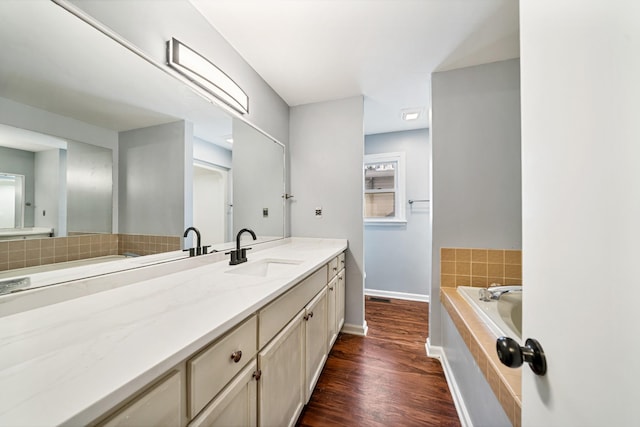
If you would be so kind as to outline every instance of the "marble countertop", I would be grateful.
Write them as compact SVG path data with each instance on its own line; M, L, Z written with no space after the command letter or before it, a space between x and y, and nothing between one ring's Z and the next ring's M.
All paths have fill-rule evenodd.
M292 238L283 240L279 245L251 253L247 265L267 259L283 259L301 261L284 272L266 277L226 273L233 268L226 260L202 264L203 257L172 262L163 267L191 262L195 266L178 272L93 293L0 318L0 425L31 425L87 424L221 335L347 248L347 241L342 239L318 239ZM83 286L90 288L90 278ZM110 275L95 279L104 281Z

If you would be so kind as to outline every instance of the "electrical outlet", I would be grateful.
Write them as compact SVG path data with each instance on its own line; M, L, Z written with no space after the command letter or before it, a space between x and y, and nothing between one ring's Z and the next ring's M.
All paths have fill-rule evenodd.
M315 210L315 217L317 218L321 218L322 216L322 207L316 207Z
M269 214L268 213L268 208L263 208L263 218L267 218Z

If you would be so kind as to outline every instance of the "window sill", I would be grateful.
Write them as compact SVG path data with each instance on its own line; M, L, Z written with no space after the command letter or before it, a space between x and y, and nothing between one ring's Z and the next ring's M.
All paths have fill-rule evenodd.
M408 224L406 219L365 219L364 222L365 226L371 225L378 226L400 226Z

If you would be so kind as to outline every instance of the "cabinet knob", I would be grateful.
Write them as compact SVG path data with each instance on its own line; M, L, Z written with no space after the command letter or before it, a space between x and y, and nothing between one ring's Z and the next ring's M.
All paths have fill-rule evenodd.
M331 285L329 288L330 291L333 291L334 289L333 285L332 287Z
M256 381L260 380L262 372L260 371L262 370L258 370L253 373L253 377Z
M312 311L310 312L302 318L306 321L307 321L311 318L313 317L313 313Z
M231 354L231 359L236 363L238 363L241 359L242 355L242 351L241 350L237 350Z

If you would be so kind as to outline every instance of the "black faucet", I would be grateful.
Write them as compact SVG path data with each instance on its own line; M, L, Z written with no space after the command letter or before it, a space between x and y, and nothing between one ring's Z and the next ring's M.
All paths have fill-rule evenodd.
M208 253L208 248L211 246L207 246L201 247L201 235L198 229L192 226L186 229L183 236L185 239L188 235L189 231L195 231L197 239L196 247L194 248L183 249L183 251L188 251L190 257L196 256Z
M241 235L246 232L250 233L253 239L253 240L257 240L256 234L250 229L245 228L240 230L237 234L236 239L236 249L224 254L230 254L231 258L229 264L232 265L236 265L247 261L246 255L246 251L252 248L240 248L240 243Z

